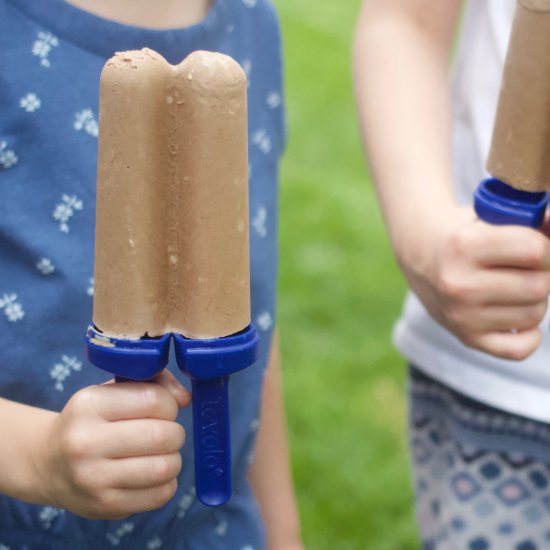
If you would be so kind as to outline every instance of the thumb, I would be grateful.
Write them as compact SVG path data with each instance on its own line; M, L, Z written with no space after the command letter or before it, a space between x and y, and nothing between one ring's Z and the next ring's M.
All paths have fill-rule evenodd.
M539 229L547 238L550 238L550 211L547 207L545 214L543 222Z
M191 394L168 369L165 369L150 381L159 384L169 391L175 398L180 408L188 406L191 401Z

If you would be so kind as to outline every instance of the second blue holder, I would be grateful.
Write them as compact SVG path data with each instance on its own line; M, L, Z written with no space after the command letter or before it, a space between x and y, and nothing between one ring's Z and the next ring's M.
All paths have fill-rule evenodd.
M476 190L474 196L474 207L477 214L482 220L495 225L519 225L537 228L542 224L548 203L548 195L544 192L529 192L518 190L495 178L490 178L482 181Z
M174 335L176 358L180 369L191 378L193 398L193 429L196 493L201 502L209 506L219 506L228 501L232 494L230 431L228 399L228 389L229 375L250 366L256 361L259 338L256 330L251 323L246 329L234 335L215 339L190 339L180 335Z

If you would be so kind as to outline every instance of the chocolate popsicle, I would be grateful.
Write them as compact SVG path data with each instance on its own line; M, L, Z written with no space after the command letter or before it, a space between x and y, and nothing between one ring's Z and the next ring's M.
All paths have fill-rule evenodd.
M516 9L505 64L490 151L487 163L487 170L494 176L518 189L526 191L550 191L550 185L550 14L550 0L518 0Z
M517 224L535 227L541 226L548 201L546 191L550 191L550 160L548 154L550 150L550 55L550 0L518 0L514 17L503 74L491 145L487 163L487 171L494 177L481 182L475 194L475 209L480 218L495 224Z
M103 68L100 91L96 232L95 286L93 318L95 326L107 336L132 339L175 332L193 338L211 338L227 336L245 328L250 322L250 293L248 220L246 78L240 66L227 55L196 51L177 66L171 66L158 53L146 49L116 54Z
M250 323L250 288L247 117L247 83L245 73L233 59L225 55L199 51L191 54L174 69L167 89L166 102L168 108L167 149L168 155L166 185L171 207L167 238L168 280L168 329L191 338L211 338L227 336L243 329Z
M250 321L250 302L246 77L239 65L227 55L196 51L175 67L169 64L158 53L147 49L118 53L106 63L101 75L100 96L93 325L87 332L87 353L91 362L125 379L150 379L167 364L170 337L173 333L179 367L193 379L195 462L197 494L206 505L222 505L231 495L229 431L227 397L228 375L255 363L258 336Z

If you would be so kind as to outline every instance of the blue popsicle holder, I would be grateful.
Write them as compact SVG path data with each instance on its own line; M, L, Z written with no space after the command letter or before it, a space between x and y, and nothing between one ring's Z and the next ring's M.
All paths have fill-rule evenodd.
M549 199L546 192L529 192L518 190L496 178L487 178L480 183L474 194L474 208L479 218L488 223L496 225L519 225L537 228L542 224Z
M208 506L219 506L228 501L232 494L230 431L228 396L229 375L250 366L256 361L259 339L256 329L251 323L245 330L230 336L213 339L190 339L180 335L166 334L160 337L131 340L108 338L93 326L88 328L85 338L85 351L87 359L96 366L114 375L118 379L149 381L162 371L168 363L170 341L173 337L177 362L180 369L191 378L193 395L193 430L196 492L199 500Z

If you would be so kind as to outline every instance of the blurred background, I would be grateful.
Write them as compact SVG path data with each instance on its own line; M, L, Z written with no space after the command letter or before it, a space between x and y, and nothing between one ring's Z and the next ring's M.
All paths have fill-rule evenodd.
M294 0L274 0L281 16L286 72L286 96L289 139L281 173L279 306L278 320L281 336L286 407L294 477L307 550L339 549L409 550L419 548L415 525L406 440L405 363L391 345L391 328L400 308L406 286L393 258L361 152L351 81L351 43L360 1L332 2L298 2Z

